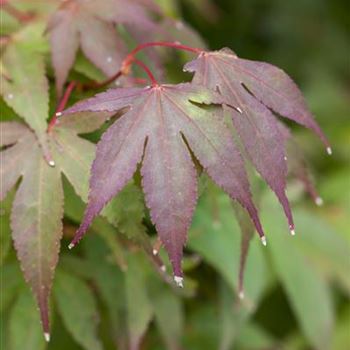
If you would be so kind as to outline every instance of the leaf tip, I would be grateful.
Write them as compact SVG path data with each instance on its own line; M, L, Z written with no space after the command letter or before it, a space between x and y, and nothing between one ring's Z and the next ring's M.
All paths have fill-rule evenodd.
M332 153L332 148L328 146L326 149L328 155L332 155L333 151Z
M321 206L325 203L324 202L322 198L318 196L317 198L316 196L315 203L317 206Z
M238 296L240 300L242 300L246 297L245 296L244 290L240 290Z
M62 112L59 112L55 113L55 116L58 117L62 116Z
M183 277L179 276L174 275L176 276L174 276L174 281L177 286L181 288L183 288Z
M75 244L74 243L70 243L68 246L69 251L70 250L74 248L75 246Z
M160 268L160 269L162 272L166 272L166 266L164 265L163 264Z
M44 332L44 337L46 342L50 342L50 333L46 332Z
M55 167L56 164L55 163L53 160L50 160L48 163L50 167Z
M295 236L296 232L295 233L295 229L293 225L291 225L289 226L290 232L290 234L293 236Z
M267 241L266 236L262 236L260 237L261 243L265 246L267 246Z

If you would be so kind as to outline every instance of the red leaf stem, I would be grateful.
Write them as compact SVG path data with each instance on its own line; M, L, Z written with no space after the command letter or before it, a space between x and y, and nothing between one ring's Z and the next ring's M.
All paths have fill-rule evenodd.
M70 82L63 96L56 109L55 113L50 122L48 126L47 132L50 133L56 123L57 119L65 108L70 96L74 90L77 85L78 84L74 81L72 82Z

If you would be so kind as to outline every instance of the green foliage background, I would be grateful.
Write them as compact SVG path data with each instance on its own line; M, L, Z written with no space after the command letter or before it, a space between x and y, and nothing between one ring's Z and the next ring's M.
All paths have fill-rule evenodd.
M282 68L292 76L304 92L309 105L332 144L334 156L328 157L317 139L306 130L293 129L314 172L317 187L324 201L323 207L317 207L302 191L300 184L290 181L288 192L292 202L297 231L295 239L288 236L285 221L275 199L263 184L257 183L262 193L260 206L263 223L268 236L268 247L263 249L255 236L252 242L245 275L246 299L240 303L236 292L240 244L240 234L229 199L203 178L203 190L190 234L185 262L186 278L183 292L171 288L161 280L143 253L134 246L125 250L125 238L116 241L117 230L103 219L98 222L76 250L68 252L67 244L81 217L83 205L69 185L65 182L65 227L58 269L55 280L52 302L52 340L48 346L44 343L37 310L29 289L24 283L10 240L9 217L11 193L1 205L1 349L22 350L75 350L124 349L129 337L133 346L143 333L142 349L222 349L350 349L350 192L350 121L350 72L349 68L350 44L350 8L346 1L308 0L219 0L215 1L185 0L157 0L171 16L181 17L198 30L211 49L229 46L241 57L269 62ZM187 78L180 73L179 57L175 55L169 64L170 79L177 82ZM1 119L17 118L2 100L1 105ZM128 202L133 203L134 196L126 194L123 217L128 217ZM77 62L76 72L82 71ZM128 271L122 271L125 264Z

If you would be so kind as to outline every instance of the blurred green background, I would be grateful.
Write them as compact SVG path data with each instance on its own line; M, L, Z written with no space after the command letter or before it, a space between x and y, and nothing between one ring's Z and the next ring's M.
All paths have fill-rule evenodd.
M128 336L137 338L144 333L141 349L161 350L262 349L324 349L345 350L350 348L350 91L350 6L347 0L216 0L157 0L169 15L182 19L196 29L211 50L230 46L240 57L272 63L282 68L297 82L318 122L330 140L334 154L329 158L316 137L309 131L293 126L294 135L312 169L317 189L324 201L323 207L316 207L297 181L291 181L288 188L296 223L297 237L288 236L281 210L272 194L260 182L261 194L260 210L269 242L267 248L263 248L256 237L252 240L245 279L246 297L242 302L236 296L240 243L240 233L229 199L203 177L201 182L203 189L190 234L185 261L186 278L184 291L174 291L159 279L141 252L127 253L128 271L123 273L113 260L113 244L100 235L89 235L72 254L65 248L69 237L79 221L83 207L68 184L65 185L66 207L65 236L53 294L52 309L53 332L49 350L72 350L125 349ZM45 349L36 307L24 282L12 247L7 253L9 238L8 218L10 197L2 204L1 223L2 254L1 303L1 349ZM115 233L110 225L102 222L94 230ZM170 68L172 80L178 81L186 77ZM2 114L9 111L3 105Z

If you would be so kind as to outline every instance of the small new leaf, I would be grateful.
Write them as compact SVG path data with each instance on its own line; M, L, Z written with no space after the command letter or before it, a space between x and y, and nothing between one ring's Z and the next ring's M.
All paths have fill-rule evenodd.
M152 220L156 227L161 240L168 252L173 268L175 276L182 277L181 262L182 252L197 200L197 176L190 150L206 170L210 177L234 199L247 209L260 235L264 236L255 206L252 201L248 182L242 159L232 140L230 132L221 118L221 107L207 108L204 104L222 104L221 96L198 85L186 84L178 85L159 85L143 88L112 89L77 104L67 110L66 114L88 111L99 112L103 111L116 112L128 106L128 111L110 127L97 145L96 157L93 163L91 172L89 200L83 221L72 243L73 246L80 240L96 216L110 200L120 192L136 171L138 164L142 162L141 173L143 177L142 185L145 195L146 203L150 210Z

